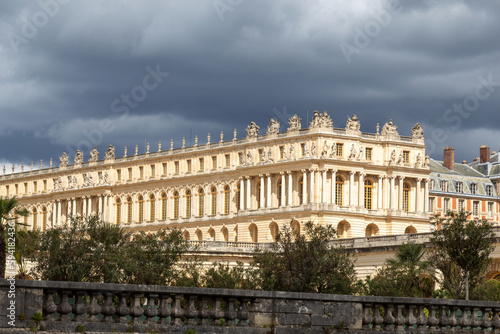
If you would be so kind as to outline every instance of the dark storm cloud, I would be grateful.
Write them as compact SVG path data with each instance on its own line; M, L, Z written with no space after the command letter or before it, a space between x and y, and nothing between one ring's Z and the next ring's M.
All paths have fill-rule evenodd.
M432 156L440 159L443 146L456 146L457 159L473 159L482 143L497 149L500 93L500 52L496 37L500 28L500 4L496 1L366 1L249 1L203 0L175 2L153 1L11 1L0 2L0 113L1 162L18 164L57 158L60 154L82 148L88 158L88 146L95 144L102 153L108 144L116 145L119 156L126 145L130 153L137 144L142 152L147 141L155 148L159 140L168 148L172 137L177 148L183 137L193 140L196 134L204 144L208 131L217 142L221 130L229 140L235 127L241 138L249 121L255 121L264 129L271 117L280 118L283 132L286 115L300 114L304 125L314 110L329 110L337 127L344 127L347 115L358 114L364 131L374 132L376 126L392 118L402 134L408 135L415 122L423 123ZM155 68L168 73L155 88L149 89L155 82L145 78ZM341 45L349 45L354 52L347 56ZM477 88L486 79L490 86L481 88L477 98ZM455 107L469 103L468 110ZM129 100L134 94L140 101ZM34 32L27 29L36 23Z

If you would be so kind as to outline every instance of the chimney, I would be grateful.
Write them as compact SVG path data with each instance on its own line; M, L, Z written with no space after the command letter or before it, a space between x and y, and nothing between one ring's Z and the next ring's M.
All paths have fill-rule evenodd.
M482 145L480 148L480 163L483 163L490 162L490 148L485 146L486 145Z
M451 170L454 170L454 148L452 147L446 147L444 150L444 167L445 167Z

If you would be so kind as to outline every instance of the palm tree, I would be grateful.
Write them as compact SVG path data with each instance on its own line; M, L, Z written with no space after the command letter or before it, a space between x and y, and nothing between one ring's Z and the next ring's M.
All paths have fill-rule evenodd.
M12 228L13 234L15 230L16 218L19 216L23 216L27 215L27 211L21 210L16 209L17 203L16 197L8 198L4 198L0 197L0 278L5 278L6 262L6 238L8 234L4 233L7 231L10 233Z
M432 296L435 275L430 262L426 260L423 260L425 253L424 248L422 244L404 243L399 248L395 258L388 259L386 262L388 266L398 270L406 279L403 279L401 289L405 291L407 296L422 297L428 297Z

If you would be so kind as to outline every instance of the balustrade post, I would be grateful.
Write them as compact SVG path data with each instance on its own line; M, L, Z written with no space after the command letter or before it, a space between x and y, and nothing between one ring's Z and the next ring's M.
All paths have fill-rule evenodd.
M99 306L98 301L98 297L100 293L96 291L92 291L94 292L90 292L90 302L88 306L87 307L87 313L88 321L93 322L99 322L99 320L97 316L101 311L101 306Z
M460 309L457 307L452 307L454 308L450 308L450 316L448 319L448 325L449 325L451 330L455 330L458 324L457 313L457 311Z
M480 309L478 307L474 307L472 310L471 321L472 328L475 330L482 325L482 322L479 318L477 314ZM484 318L484 313L483 316Z
M104 316L104 321L107 322L112 322L113 320L112 316L115 314L115 307L113 304L113 300L114 294L110 292L104 292L105 300L104 304L102 305L101 312Z
M75 294L75 302L73 308L73 312L74 316L73 321L82 321L84 320L83 315L85 313L86 309L83 298L86 294L86 292L84 291L77 291Z
M425 330L427 322L427 319L424 312L424 305L419 305L418 308L417 328L419 330Z
M141 305L141 298L145 295L142 293L134 293L133 296L133 302L131 306L130 314L133 322L141 322L140 317L143 315L144 311Z
M160 298L161 298L159 304L159 312L158 316L160 317L160 323L163 325L168 325L173 324L173 320L172 317L169 323L168 317L170 317L172 313L171 304L171 299L170 295L166 295L162 294Z
M430 305L429 308L430 308L429 312L428 323L430 328L435 329L437 325L438 327L439 321L439 320L436 316L436 311L438 308L438 306L432 305Z
M187 312L188 322L189 325L197 325L196 320L195 320L198 315L198 311L196 308L195 301L196 303L197 298L198 297L194 295L190 295L188 298L189 300L189 304Z
M406 323L407 325L407 330L413 330L415 325L417 324L417 320L415 316L415 313L416 305L409 305L408 310L408 314Z
M235 325L236 313L234 305L236 300L238 300L235 298L229 298L228 301L226 316L227 321L228 325Z
M405 305L400 304L396 306L398 307L397 308L396 323L396 330L401 331L405 330L404 329L405 320L406 320L403 315L403 310L405 307Z
M224 311L222 308L222 307L221 303L223 299L220 297L216 297L214 315L214 321L224 318Z
M381 324L383 323L383 319L380 313L380 308L383 306L380 304L375 304L375 309L373 310L374 316L374 329L376 330L380 330L381 328Z
M174 309L172 313L173 317L172 322L176 325L182 325L183 323L182 319L185 315L184 309L182 308L181 304L181 300L185 297L181 294L176 294L174 298L175 298L174 304L173 307Z
M447 315L447 311L449 310L449 307L445 305L442 305L440 309L439 326L441 329L445 329L446 327L449 323Z
M60 308L54 302L53 298L57 291L53 290L49 290L45 292L45 297L44 310L46 315L46 320L51 321L55 320L54 319L53 314L54 313ZM62 296L59 304L60 306L62 303ZM71 306L69 306L69 311L67 312L68 314L71 310ZM58 313L62 314L62 311ZM62 316L61 314L60 318L60 320Z
M239 318L238 326L247 327L249 326L247 322L248 319L249 321L249 316L248 305L246 305L250 302L250 298L241 298L240 305L238 312L238 320Z
M493 322L492 308L488 307L485 307L483 312L482 321L482 325L483 329L487 330L487 329L492 327L493 326ZM490 313L492 317L490 320Z
M116 310L116 312L119 316L119 322L123 323L127 323L128 321L127 316L129 315L130 311L129 305L128 307L127 304L127 298L129 295L129 293L120 293L119 296L119 304Z
M149 293L147 297L148 299L147 305L144 313L147 317L146 322L151 323L155 323L158 322L153 319L158 315L158 310L156 306L156 299L157 301L159 295L154 293Z
M371 314L373 309L373 304L369 303L365 304L363 304L363 317L362 322L363 320L363 327L361 327L365 330L369 330L371 329L370 326L372 323L374 319Z
M462 311L462 315L460 321L460 325L462 330L463 329L469 327L471 324L471 320L469 317L469 313L470 307L464 307Z
M395 319L392 313L392 312L394 305L392 304L386 304L385 309L385 314L383 319L384 329L385 330L391 330L394 323L395 323Z
M500 308L494 308L493 317L492 319L493 333L496 334L500 333Z
M202 298L201 313L201 325L210 325L210 319L211 319L213 323L213 315L212 317L213 309L213 305L212 298L210 297L204 297ZM209 307L210 304L210 309Z

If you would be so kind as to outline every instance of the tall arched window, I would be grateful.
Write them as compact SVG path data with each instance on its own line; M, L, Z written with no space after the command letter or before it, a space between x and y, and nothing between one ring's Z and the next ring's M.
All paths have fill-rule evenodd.
M229 214L230 206L230 188L227 184L224 189L224 214L228 215Z
M201 217L204 215L204 193L203 188L199 188L198 195L198 216Z
M282 197L282 180L280 179L277 184L277 191L278 207L282 206L281 205Z
M150 219L148 220L152 221L150 222L155 221L156 217L155 216L155 197L152 193L150 196Z
M32 229L35 230L37 229L37 222L38 216L37 209L35 208L33 208L33 212L32 217L34 218L32 218L33 220Z
M379 235L379 229L377 225L373 223L372 223L368 225L365 230L365 237L368 237L375 236Z
M195 233L197 237L198 240L201 241L203 240L203 238L201 230L197 229Z
M344 181L341 176L336 176L336 189L335 187L336 193L335 204L338 206L343 206L343 187Z
M258 242L258 230L256 225L252 223L251 225L250 223L249 230L252 242Z
M120 198L116 198L116 224L121 224L121 200Z
M211 227L208 231L208 234L210 238L214 241L216 241L216 237L215 230L212 228Z
M212 216L216 215L217 198L217 194L216 187L212 187L211 190L211 214Z
M372 194L373 186L371 181L369 180L365 180L364 183L364 207L367 209L371 210L372 208Z
M350 237L350 224L346 221L345 220L340 222L339 223L337 226L337 237L340 238L346 238Z
M237 185L236 202L236 206L238 212L240 209L241 193L241 189L239 181Z
M176 190L173 195L174 197L173 219L178 219L179 217L179 194Z
M409 208L410 198L410 187L408 183L404 183L403 186L403 209L404 211L409 212L410 206Z
M162 208L161 217L162 220L166 220L167 212L167 196L165 192L163 192L161 196L162 205L161 208Z
M223 240L227 242L229 241L228 233L228 229L225 227L224 226L221 230L221 233L223 237Z
M299 199L300 203L298 204L302 204L303 202L303 193L304 189L303 184L303 177L300 177L299 180L299 192L298 190L299 195Z
M45 231L46 231L47 217L47 211L46 207L43 207L42 210L42 230Z
M183 233L183 235L185 239L186 240L190 240L190 234L186 229Z
M138 199L138 222L143 222L144 220L144 200L142 195L140 195Z
M188 190L186 192L186 201L185 205L186 209L186 218L190 218L191 216L191 198L192 200L191 192L192 191Z
M300 223L297 221L295 220L290 223L290 224L293 235L294 233L295 238L298 238L300 235Z
M270 227L270 231L273 241L277 242L277 238L279 233L279 228L276 222L271 222Z
M129 197L127 199L127 223L132 223L132 199L133 198Z

